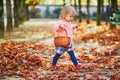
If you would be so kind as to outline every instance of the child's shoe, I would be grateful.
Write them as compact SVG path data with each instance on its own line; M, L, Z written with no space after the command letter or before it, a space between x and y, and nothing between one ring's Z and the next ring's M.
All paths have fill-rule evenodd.
M50 69L52 70L56 70L56 65L52 65Z
M81 69L85 66L83 65L78 65L74 67L76 68L74 69L79 70Z

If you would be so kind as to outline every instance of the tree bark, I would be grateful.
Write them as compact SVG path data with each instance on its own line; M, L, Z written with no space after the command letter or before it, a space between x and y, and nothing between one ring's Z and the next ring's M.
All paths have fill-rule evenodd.
M118 11L117 0L111 0L111 7L110 16L112 16L114 12ZM117 26L116 25L110 23L110 29L113 29Z
M98 26L101 25L101 9L102 3L101 5L101 0L98 0L97 5L97 24Z
M21 25L24 21L28 20L28 15L29 17L28 11L28 7L29 6L25 5L25 0L21 0L19 1L20 5L20 8L19 6L20 10L19 11L21 23L20 23Z
M12 31L13 29L12 21L12 17L11 4L11 0L6 0L7 13L7 31Z
M18 13L19 15L18 9L19 11L19 0L14 0L14 9L13 7L14 11L13 9L14 13L14 26L15 28L19 26L20 23Z
M29 13L28 6L29 5L25 4L25 0L24 0L23 5L24 9L23 7L24 15L23 13L24 20L23 21L29 20Z
M3 0L0 0L0 38L4 38L4 15L3 17L4 13L3 4Z
M111 0L111 14L112 14L117 11L117 0Z
M23 1L25 0L18 0L19 6L18 12L19 16L19 24L22 24L24 19L22 18L24 18L23 14L24 16L23 7L24 9L23 5Z
M101 0L102 10L102 14L104 11L104 2L105 1Z
M70 0L70 5L72 5L72 0Z
M81 5L81 0L78 0L79 6L79 22L82 22L82 16Z
M74 7L77 12L77 4L76 0L74 0Z
M25 21L29 19L29 15L28 6L29 5L25 4L25 0L14 0L14 26L17 27ZM18 15L19 15L19 16L18 17Z
M90 0L87 0L87 23L90 23L90 12L89 12Z
M65 0L63 0L63 6L67 5L66 4Z

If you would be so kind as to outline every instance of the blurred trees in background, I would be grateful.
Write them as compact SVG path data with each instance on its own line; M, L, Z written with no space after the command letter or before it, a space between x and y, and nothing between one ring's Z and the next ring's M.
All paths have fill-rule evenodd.
M3 4L3 0L0 0L0 38L4 38L4 13Z
M7 31L12 31L14 27L17 27L25 21L29 19L28 5L26 3L25 5L25 0L15 0L13 1L14 5L13 3L14 8L12 8L12 2L11 1L13 0L0 0L0 38L4 38L4 31L6 30ZM5 29L4 22L4 17L6 20L6 16L7 17L6 28L7 29ZM6 10L5 8L6 12L7 16L6 15L5 17L4 8L4 3L7 3L5 4L6 6Z
M89 9L90 5L90 0L87 0L87 23L91 22L90 21L90 13Z
M14 15L14 27L17 27L25 21L29 19L28 5L26 3L25 5L25 0L14 0L14 9L13 7ZM19 15L19 16L18 17L18 15Z
M33 6L33 9L36 5L40 4L38 5L42 5L45 1L52 1L52 0L0 0L0 38L2 37L3 39L4 35L5 28L4 25L4 12L3 10L4 6L3 2L6 2L5 6L6 4L7 22L6 31L12 31L13 29L13 28L17 27L24 22L24 21L29 20L29 15L30 17L29 12L30 12L29 10L29 6ZM82 19L83 13L81 9L83 5L83 3L82 5L83 1L86 6L87 13L86 15L85 13L87 22L88 24L91 18L90 9L91 4L90 4L92 0L74 0L70 0L68 1L70 2L65 2L69 0L66 0L61 0L59 1L63 1L62 2L61 6L68 4L69 4L75 7L75 8L78 13L77 17L75 18L79 19L79 22L82 22ZM97 25L101 25L102 15L104 11L104 2L107 1L108 1L108 5L112 6L111 7L111 15L114 12L118 11L118 0L94 0L92 1L96 1L97 3L97 9L96 13L97 11L96 15L94 15L96 22L97 20ZM59 14L61 9L60 8L57 8L57 10L52 11L56 14L54 14L57 18ZM58 1L59 4L58 0L53 0L54 3L55 5ZM50 4L49 3L45 4L50 6ZM35 15L39 16L41 15L37 14ZM11 1L13 1L13 5L12 3ZM41 12L39 11L37 10L37 12ZM53 16L50 18L54 18ZM33 16L32 14L31 16Z
M12 19L12 12L11 8L12 10L11 6L12 8L11 4L11 0L6 0L6 4L7 12L7 29L6 27L7 31L12 31L13 30Z
M102 4L102 0L98 0L97 5L97 25L100 25L101 17L101 12Z
M81 5L81 0L78 0L79 12L79 22L83 21L82 20L82 16Z

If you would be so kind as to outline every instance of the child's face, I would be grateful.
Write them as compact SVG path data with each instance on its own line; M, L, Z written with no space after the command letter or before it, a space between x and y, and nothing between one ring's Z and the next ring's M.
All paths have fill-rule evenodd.
M72 21L74 17L73 14L68 14L67 16L66 14L65 20L70 21Z

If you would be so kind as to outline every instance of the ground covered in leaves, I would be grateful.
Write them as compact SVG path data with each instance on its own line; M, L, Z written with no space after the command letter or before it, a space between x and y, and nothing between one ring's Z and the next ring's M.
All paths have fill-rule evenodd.
M54 46L52 41L51 44L47 45L43 44L38 40L44 39L42 38L47 39L51 37L53 37L54 34L51 28L49 31L37 27L33 29L29 28L19 28L14 31L10 33L6 33L6 36L11 36L11 34L14 38L15 39L11 39L11 37L7 37L11 40L0 41L0 80L5 80L9 77L11 77L11 79L9 80L13 80L12 78L16 79L17 80L119 80L120 78L120 29L118 28L111 30L107 29L106 31L105 29L100 31L88 32L86 36L85 31L80 26L74 35L75 43L75 53L79 62L85 64L84 68L80 70L75 70L70 58L68 54L66 53L61 56L57 64L58 70L54 71L50 70L51 62L54 55L54 49L53 51ZM36 40L31 39L33 38L35 39L35 34L36 36L37 34L41 37ZM29 37L29 40L19 40L18 42L18 39L28 39ZM84 34L81 34L83 30ZM23 33L22 34L22 35L19 34ZM16 33L17 35L14 34ZM25 36L28 35L30 36Z

